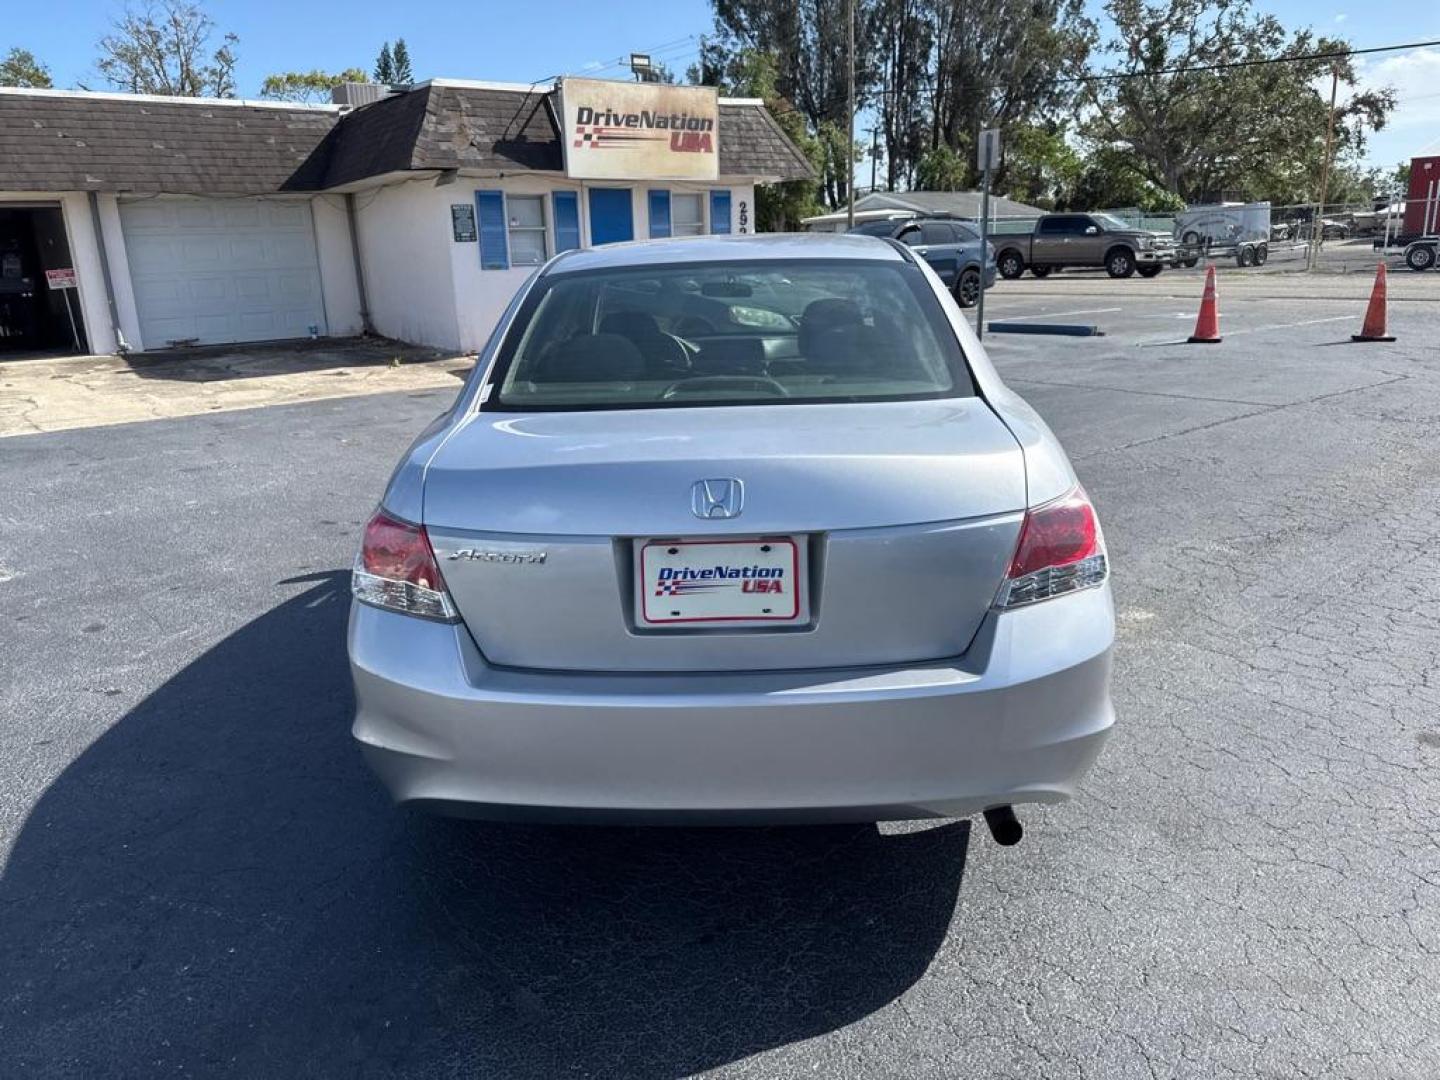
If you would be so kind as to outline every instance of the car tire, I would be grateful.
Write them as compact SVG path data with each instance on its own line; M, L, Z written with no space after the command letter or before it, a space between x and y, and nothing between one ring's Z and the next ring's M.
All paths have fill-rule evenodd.
M973 268L968 268L962 272L954 290L955 299L961 308L967 308L974 307L979 301L981 293L981 279L979 271Z
M1436 248L1428 245L1414 245L1407 251L1405 257L1406 265L1413 271L1426 271L1435 265L1437 257Z
M1000 253L997 259L998 272L1002 277L1012 280L1021 277L1025 269L1025 264L1023 259L1017 251L1007 250Z
M1136 267L1138 274L1143 278L1149 279L1158 276L1165 267L1155 264Z
M1125 248L1114 248L1105 257L1105 267L1108 275L1113 279L1129 278L1135 273L1136 265L1134 257L1131 251Z
M1044 278L1048 277L1054 268L1047 266L1033 266L1029 269L1035 278Z

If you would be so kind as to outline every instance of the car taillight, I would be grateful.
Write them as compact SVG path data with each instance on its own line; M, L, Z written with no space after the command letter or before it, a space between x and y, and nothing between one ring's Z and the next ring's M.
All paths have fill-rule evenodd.
M1027 511L1007 576L997 595L995 607L1002 610L1023 606L1102 584L1107 577L1108 567L1103 537L1094 510L1082 489L1077 487L1064 496Z
M448 593L423 527L391 517L382 510L377 510L365 527L361 550L357 556L352 575L352 595L361 602L396 612L445 621L457 621L458 613Z

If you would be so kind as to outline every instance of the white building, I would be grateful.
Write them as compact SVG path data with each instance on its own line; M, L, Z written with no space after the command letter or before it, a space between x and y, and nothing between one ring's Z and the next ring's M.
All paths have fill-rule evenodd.
M810 176L809 165L758 101L717 98L713 89L571 79L538 87L437 79L396 94L365 86L346 88L349 104L318 106L40 90L0 89L0 358L8 352L104 352L373 333L460 352L479 350L499 314L533 267L561 250L635 238L753 231L755 185Z

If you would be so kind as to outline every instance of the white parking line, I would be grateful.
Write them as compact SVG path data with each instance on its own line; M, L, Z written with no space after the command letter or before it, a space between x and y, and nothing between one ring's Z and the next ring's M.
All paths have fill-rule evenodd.
M1278 324L1256 327L1250 327L1229 331L1224 330L1222 324L1222 339L1252 333L1278 330L1339 321L1352 321L1357 317L1353 314L1344 315L1282 324ZM1145 346L1180 344L1187 343L1186 339L1163 338L1137 342L1136 345Z

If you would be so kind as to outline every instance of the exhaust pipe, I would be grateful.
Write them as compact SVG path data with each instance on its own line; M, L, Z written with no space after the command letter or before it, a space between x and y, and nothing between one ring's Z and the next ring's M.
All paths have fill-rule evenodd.
M995 842L1002 846L1011 846L1019 842L1023 836L1023 828L1010 804L984 810L984 818Z

